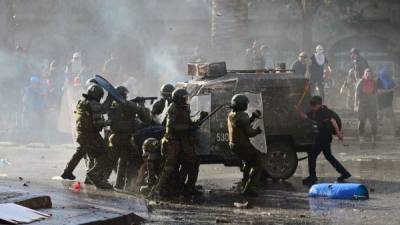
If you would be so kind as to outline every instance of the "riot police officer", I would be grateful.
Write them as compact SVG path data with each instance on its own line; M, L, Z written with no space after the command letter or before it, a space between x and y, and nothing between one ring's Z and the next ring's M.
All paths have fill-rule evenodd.
M172 96L172 92L174 91L175 87L171 84L166 84L162 86L160 91L161 97L161 98L154 103L151 112L153 116L157 116L163 113L165 107L170 105L171 104Z
M166 119L166 131L162 141L162 152L164 159L164 166L159 181L155 187L154 192L156 194L164 196L180 194L177 190L187 196L194 195L199 195L200 193L195 187L197 180L199 169L199 161L195 153L192 131L198 128L198 122L191 121L190 116L190 107L187 102L188 98L188 92L184 89L176 89L172 94L172 102L167 112ZM181 165L181 169L179 172L178 182L172 179L174 174L178 170ZM181 185L178 187L172 186L175 184ZM184 183L180 182L179 181L184 181Z
M75 112L76 118L77 140L79 146L69 162L61 176L66 179L75 179L75 177L72 173L74 169L82 158L87 154L88 156L94 163L93 167L88 169L87 176L98 188L111 189L112 187L104 178L102 168L98 166L108 161L107 146L103 138L101 137L100 133L103 127L110 125L110 121L105 121L102 114L103 114L102 107L100 101L104 94L103 90L100 86L93 84L88 87L86 94L83 94L83 98L78 101Z
M259 111L254 112L250 118L245 111L247 110L249 101L245 95L237 94L231 100L231 105L232 111L228 115L228 130L229 146L232 152L245 162L244 174L242 183L243 187L241 194L251 196L256 196L257 194L253 189L256 185L261 174L260 152L253 145L248 138L254 137L263 131L258 127L256 129L252 128L252 124L256 118L260 118L261 114Z
M142 106L127 100L126 103L120 103L116 101L113 101L109 115L112 121L110 128L112 133L109 139L109 143L112 150L113 158L113 165L119 160L117 172L117 177L115 187L119 189L129 188L133 180L137 175L141 162L141 155L138 146L131 142L132 134L140 127L142 123L147 123L151 121L150 113L148 109ZM123 86L116 87L116 89L122 97L126 100L129 92L127 88Z
M147 138L143 144L143 157L147 164L147 168L148 178L147 182L149 186L153 186L157 182L160 172L162 164L161 147L160 143L157 139L153 138Z

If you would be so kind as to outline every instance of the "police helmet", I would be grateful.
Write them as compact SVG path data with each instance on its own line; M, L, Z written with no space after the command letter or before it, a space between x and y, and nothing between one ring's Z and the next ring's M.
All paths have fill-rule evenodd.
M174 103L182 105L186 104L188 93L185 89L175 89L172 94L172 98L173 102L176 102Z
M144 142L142 147L143 151L143 156L149 155L151 153L159 152L160 150L160 142L156 138L150 137L152 138L147 138Z
M243 111L247 110L248 105L249 101L249 100L246 95L241 94L237 94L233 96L231 100L231 106L233 110L238 111Z
M93 84L98 84L97 80L95 78L91 78L89 79L85 82L85 86L88 87Z
M174 92L175 87L171 84L166 84L162 86L160 90L161 96L165 97L163 98L171 97L173 90Z
M104 95L104 91L100 86L96 84L91 84L87 89L87 96L92 99L98 101L102 100L101 99Z
M118 86L116 89L119 94L126 99L128 95L129 91L125 86Z

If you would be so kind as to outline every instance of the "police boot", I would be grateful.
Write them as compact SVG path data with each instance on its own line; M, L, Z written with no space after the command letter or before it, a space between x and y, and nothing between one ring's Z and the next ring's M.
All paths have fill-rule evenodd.
M68 171L64 171L61 175L62 178L64 179L75 180L76 178L73 174L73 173Z
M60 176L64 179L75 180L76 178L72 173L76 167L79 163L82 158L83 158L85 154L81 147L77 147L77 149L76 151L69 162L68 162L64 171L62 175Z
M203 195L203 192L200 191L194 187L191 187L186 185L182 192L182 195L185 197L192 197L190 196L198 197Z
M87 173L87 177L96 187L97 188L109 190L112 190L113 188L113 186L106 180L101 179L101 176L96 175L94 172L90 171Z
M126 167L124 167L121 165L122 163L120 160L117 172L116 182L115 184L115 188L120 189L124 189L126 181Z
M245 186L249 179L251 168L249 165L245 164L243 167L243 175L241 183L241 188L243 188Z
M90 179L87 178L89 177L86 177L84 183L84 184L89 185L93 185L93 184Z
M243 189L240 193L240 195L251 197L257 197L258 195L252 188L253 185L250 183L252 183L250 178L244 186Z
M258 195L253 189L257 184L261 174L259 170L257 169L252 168L249 173L249 177L241 193L241 195L244 195L250 197L257 197Z

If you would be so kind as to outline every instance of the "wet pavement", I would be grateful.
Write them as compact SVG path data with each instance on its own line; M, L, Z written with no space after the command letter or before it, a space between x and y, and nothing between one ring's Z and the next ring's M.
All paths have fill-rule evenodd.
M333 152L354 176L348 181L365 184L370 191L370 200L362 201L345 201L321 199L311 199L307 197L308 188L301 185L301 178L307 175L307 161L301 161L294 177L284 182L275 183L270 180L263 184L259 191L260 196L256 198L245 198L238 195L234 183L239 181L241 177L240 171L236 168L226 167L222 165L202 165L198 184L204 189L205 197L191 201L192 200L177 199L171 202L149 202L149 213L142 208L138 214L148 219L146 224L282 224L400 224L400 219L396 216L400 210L400 146L394 138L382 138L374 149L367 142L361 145L353 139L348 141L348 148L336 142ZM17 187L29 191L37 191L48 192L55 196L63 196L62 192L71 191L67 188L70 183L52 179L60 174L75 148L71 145L54 145L48 146L37 144L26 146L22 146L4 143L0 143L0 185L11 183ZM118 210L127 210L136 211L135 207L128 206L134 202L141 197L127 194L91 191L84 195L84 200L98 206ZM335 181L337 174L321 154L318 163L317 171L321 182L331 182ZM76 174L79 180L84 180L84 166L82 162L76 170ZM249 208L243 209L234 207L235 202L248 202ZM24 181L30 181L29 185L24 187L17 177L22 177ZM64 200L73 204L74 198ZM76 220L67 224L80 224Z
M147 216L148 210L146 202L142 199L132 195L126 195L115 192L97 191L93 186L84 186L78 190L70 190L73 181L60 181L59 185L50 186L38 183L34 181L28 183L21 188L21 183L27 183L23 180L4 179L0 181L0 203L15 203L30 208L36 209L41 212L51 215L49 218L33 223L40 225L52 225L87 224L98 225L102 224L125 225L127 221L134 221L134 224L145 220L139 215ZM47 197L48 201L44 201ZM49 200L51 204L47 204Z

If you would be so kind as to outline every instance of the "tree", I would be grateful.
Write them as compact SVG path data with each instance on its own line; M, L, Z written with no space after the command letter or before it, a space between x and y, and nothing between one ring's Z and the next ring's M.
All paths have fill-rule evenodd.
M315 14L322 2L321 0L297 0L301 8L302 16L302 49L307 52L311 54L313 47L312 25L314 17Z
M212 0L212 47L217 58L217 60L226 60L231 65L240 65L243 61L244 52L248 41L248 0Z
M13 51L15 47L15 33L16 25L14 15L15 15L14 11L14 1L0 0L0 17L1 19L0 24L0 28L2 32L2 37L0 37L0 49L5 49Z

